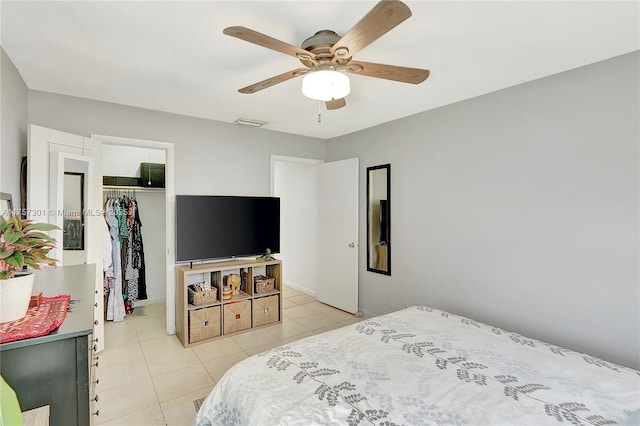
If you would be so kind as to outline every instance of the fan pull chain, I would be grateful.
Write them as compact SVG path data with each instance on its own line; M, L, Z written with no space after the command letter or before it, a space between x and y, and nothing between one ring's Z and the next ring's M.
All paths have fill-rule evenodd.
M321 101L318 101L318 123L321 123Z

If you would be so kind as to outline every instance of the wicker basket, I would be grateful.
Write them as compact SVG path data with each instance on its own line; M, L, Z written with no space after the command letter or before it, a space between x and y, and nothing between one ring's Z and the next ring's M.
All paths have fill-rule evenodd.
M275 278L271 277L263 276L257 276L254 278L255 286L255 292L259 294L260 293L272 292L275 288Z
M199 306L210 304L216 302L217 288L213 287L211 290L203 291L195 291L190 287L188 287L188 297L190 305Z
M204 340L221 335L221 320L220 316L221 308L220 306L214 306L205 308L189 310L188 318L189 334L189 343L192 343Z

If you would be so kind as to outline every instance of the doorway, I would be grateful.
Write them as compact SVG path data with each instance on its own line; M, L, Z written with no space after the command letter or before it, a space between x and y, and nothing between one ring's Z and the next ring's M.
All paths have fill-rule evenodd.
M359 163L357 158L327 163L320 160L278 156L271 156L271 181L272 195L281 198L281 258L283 266L283 281L286 285L316 297L322 302L354 314L358 311L358 184Z
M156 256L164 257L164 278L166 282L165 289L166 318L167 334L175 334L175 276L174 272L175 262L175 200L174 177L174 147L173 143L143 140L103 135L97 135L91 134L92 138L98 139L107 147L128 147L133 149L138 148L148 153L159 151L164 152L165 166L165 177L164 200L157 199L163 196L151 191L145 192L144 196L149 203L150 208L158 203L164 204L164 239L167 243L161 246L163 253L156 253ZM149 294L151 302L153 296ZM156 225L162 226L162 222Z
M283 262L283 282L288 286L313 296L317 296L317 219L318 180L317 167L322 161L318 160L280 156L272 156L271 162L272 166L271 192L272 196L281 198L281 239L280 243L281 249L280 257Z

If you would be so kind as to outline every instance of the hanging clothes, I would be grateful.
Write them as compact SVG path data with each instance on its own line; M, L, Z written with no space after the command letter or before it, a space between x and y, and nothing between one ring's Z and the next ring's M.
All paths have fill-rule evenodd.
M134 221L132 220L135 215L136 205L135 200L128 199L126 204L127 212L127 235L128 233L127 243L125 277L127 284L127 288L128 300L134 301L139 299L138 288L139 269L134 266L134 251L138 252L133 241L137 238L134 234ZM140 253L135 253L137 257Z
M138 287L137 291L139 299L147 299L146 279L144 255L144 248L142 234L142 225L139 213L137 200L133 200L135 208L132 226L131 240L132 248L132 260L133 266L138 272L137 277Z
M106 311L106 319L117 322L124 320L125 314L125 309L122 291L121 258L118 220L119 202L115 199L107 201L107 208L105 209L107 216L107 223L109 224L112 250L112 265L113 273L112 282L108 285L110 286Z
M142 224L140 218L137 200L125 194L112 194L105 201L106 218L109 227L112 249L111 253L112 261L113 277L110 281L105 270L105 288L110 288L107 306L107 319L117 321L124 319L125 313L134 313L134 301L147 298L145 266L143 245L141 228Z
M103 235L103 271L105 272L113 269L111 237L108 224L106 214L102 219Z

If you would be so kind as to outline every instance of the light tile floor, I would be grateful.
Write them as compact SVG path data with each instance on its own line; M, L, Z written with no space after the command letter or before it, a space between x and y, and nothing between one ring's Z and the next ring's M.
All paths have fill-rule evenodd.
M160 425L191 425L195 415L194 400L206 396L229 367L249 356L296 340L357 322L362 319L319 302L313 297L292 288L283 287L283 323L219 339L189 348L184 348L176 336L166 335L165 304L154 304L136 308L135 313L119 323L107 322L105 326L105 350L99 354L99 367L96 375L99 380L96 391L99 396L100 415L96 420L97 424L127 426Z

